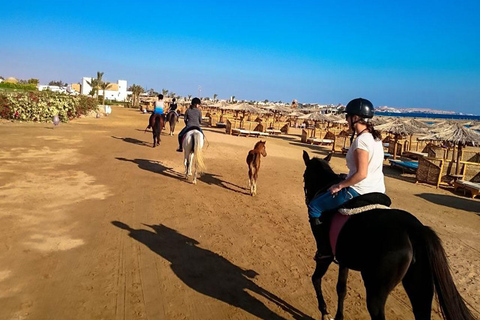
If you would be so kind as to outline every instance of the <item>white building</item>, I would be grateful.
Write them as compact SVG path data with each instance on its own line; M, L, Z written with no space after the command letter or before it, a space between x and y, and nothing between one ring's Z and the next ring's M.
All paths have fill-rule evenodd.
M105 97L108 100L120 101L124 101L127 99L127 95L132 93L127 91L127 80L118 80L117 83L111 83L109 87L105 92ZM91 82L92 78L88 77L83 77L80 86L80 93L85 95L89 95L92 89L92 87L87 82ZM101 88L98 93L99 95L103 95L104 93Z

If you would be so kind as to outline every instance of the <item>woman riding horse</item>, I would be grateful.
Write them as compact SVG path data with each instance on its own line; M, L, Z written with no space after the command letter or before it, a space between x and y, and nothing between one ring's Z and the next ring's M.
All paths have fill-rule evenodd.
M158 99L155 103L155 107L153 112L149 119L149 124L147 128L148 129L153 127L154 125L154 119L156 115L163 115L164 113L164 103L163 98L164 98L162 94L158 94Z
M383 163L384 155L382 142L380 133L374 130L373 125L368 121L373 117L374 111L372 103L366 99L358 98L349 102L346 107L346 117L350 130L353 130L352 137L352 142L346 156L346 160L349 173L345 179L339 183L334 185L327 190L320 190L323 192L315 197L308 205L308 211L312 230L323 239L319 244L319 252L317 252L316 259L331 257L331 250L328 241L328 235L327 224L323 223L321 219L323 213L334 209L351 199L363 194L375 192L385 193L385 188L383 172ZM356 133L355 141L353 138Z
M192 99L190 108L185 112L184 119L186 126L182 129L178 135L179 148L175 151L179 152L183 152L182 143L183 138L186 133L191 130L197 130L204 134L200 126L202 119L202 112L198 107L202 104L199 98L196 97Z

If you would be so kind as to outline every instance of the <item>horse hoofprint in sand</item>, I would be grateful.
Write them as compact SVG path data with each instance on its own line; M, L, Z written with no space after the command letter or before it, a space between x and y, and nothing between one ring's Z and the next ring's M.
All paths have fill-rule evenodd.
M192 183L196 184L197 173L200 174L206 170L203 158L203 154L204 136L200 131L196 130L191 130L186 133L182 143L183 148L184 152L185 174L186 180L192 173L192 165L193 167L193 178Z

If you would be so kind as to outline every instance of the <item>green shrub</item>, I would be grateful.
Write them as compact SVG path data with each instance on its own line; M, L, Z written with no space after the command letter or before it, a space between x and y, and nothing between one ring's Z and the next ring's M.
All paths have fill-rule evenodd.
M0 117L10 119L29 121L50 121L54 115L58 115L61 121L66 122L70 119L87 114L89 111L98 109L95 99L85 96L72 96L64 94L45 91L31 91L29 92L24 92L0 93Z
M4 82L0 83L0 88L11 89L22 90L29 91L33 91L37 90L37 88L36 84L31 83L29 84L13 83L7 82Z

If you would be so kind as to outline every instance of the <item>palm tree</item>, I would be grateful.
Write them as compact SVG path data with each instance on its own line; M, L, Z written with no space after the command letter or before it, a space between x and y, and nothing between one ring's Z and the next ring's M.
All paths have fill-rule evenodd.
M93 78L89 81L86 81L88 85L92 88L89 94L93 96L91 97L96 96L98 99L97 93L98 95L98 80Z
M192 94L188 95L188 100L191 100L192 95L190 95Z
M162 93L165 98L168 94L169 90L165 89L162 89Z
M102 84L101 82L100 87L103 91L103 106L105 106L105 91L110 87L111 83L109 82L103 82L102 80Z
M144 91L143 87L139 86L140 85L133 84L130 88L132 92L133 102L133 106L135 107L139 105L139 95Z
M214 93L216 94L213 94L213 102L216 102L216 98L218 97L218 94Z
M97 71L97 78L92 78L91 81L87 81L88 84L92 87L92 91L93 91L95 95L97 100L98 100L98 94L99 88L103 81L102 80L102 79L104 72Z

